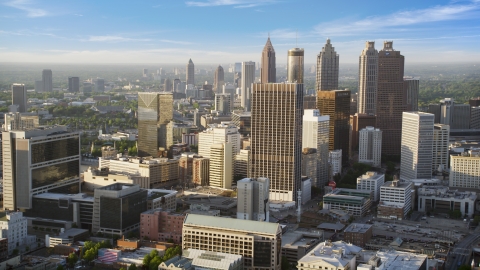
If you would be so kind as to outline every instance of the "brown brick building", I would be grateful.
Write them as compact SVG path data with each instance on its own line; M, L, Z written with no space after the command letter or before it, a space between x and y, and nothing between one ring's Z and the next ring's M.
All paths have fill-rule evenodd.
M143 239L147 239L157 241L165 241L172 240L176 244L180 244L182 236L183 221L186 215L181 214L177 214L169 211L165 211L161 209L153 209L142 213L140 217L140 237Z
M344 230L344 241L360 247L365 247L366 243L371 239L372 235L372 228L373 226L368 224L352 223Z

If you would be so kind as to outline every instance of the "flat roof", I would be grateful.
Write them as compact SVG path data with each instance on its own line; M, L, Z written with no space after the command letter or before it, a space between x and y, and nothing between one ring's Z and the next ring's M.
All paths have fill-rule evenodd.
M76 236L86 232L88 232L89 231L85 229L75 228L71 228L65 231L66 232L61 233L57 236L51 236L51 238L67 238Z
M364 233L368 231L373 225L367 224L356 223L352 223L343 231L345 232L360 233Z
M54 200L63 199L69 199L77 201L92 202L93 204L94 198L95 197L85 194L87 193L69 194L54 193L46 192L48 193L43 193L34 195L31 197L35 198L48 199Z
M257 221L237 219L209 216L193 214L187 214L187 215L184 221L184 225L201 226L214 228L223 229L246 232L254 232L272 234L276 234L279 230L279 223L273 223Z
M344 224L340 223L323 223L319 225L318 224L317 228L322 229L338 230L342 230L345 226Z

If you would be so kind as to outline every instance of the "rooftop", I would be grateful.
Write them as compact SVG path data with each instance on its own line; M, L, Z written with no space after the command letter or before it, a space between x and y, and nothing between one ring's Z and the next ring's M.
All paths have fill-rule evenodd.
M387 251L377 251L376 256L380 258L384 266L384 270L395 270L416 269L420 269L423 263L427 259L427 255L421 254L416 254L412 253L391 250Z
M342 268L349 264L351 260L355 258L357 253L358 253L363 249L352 244L348 244L342 241L338 241L336 242L323 242L319 244L311 251L297 262L302 263L314 263L320 261L320 260L336 268L340 267Z
M65 199L70 199L73 201L77 201L92 202L93 204L94 198L95 197L87 195L86 193L70 194L53 193L47 192L48 193L44 193L33 195L33 198L48 199L52 200Z
M260 233L271 234L276 235L280 229L278 223L271 223L258 221L235 219L209 216L192 214L187 214L187 215L184 221L184 225L188 225L195 226L215 228L227 230L238 231L250 233Z
M342 230L345 226L344 224L337 222L339 223L322 223L316 227L319 229L336 230Z
M88 230L76 228L71 228L65 231L66 232L61 233L57 236L51 236L51 238L60 238L65 239L72 238L75 236L79 235L83 233L88 232Z
M343 231L345 232L360 233L364 233L368 231L373 225L368 224L352 223Z
M403 189L408 187L409 186L413 184L409 182L403 182L396 180L392 181L388 181L386 182L382 185L382 189L383 187L394 188L399 188Z

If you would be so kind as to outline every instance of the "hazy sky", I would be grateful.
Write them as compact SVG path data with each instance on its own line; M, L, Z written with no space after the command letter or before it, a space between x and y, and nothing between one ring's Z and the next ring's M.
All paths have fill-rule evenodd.
M313 63L328 36L331 40L343 63L356 63L366 40L375 40L377 49L382 49L384 40L394 40L394 49L400 50L408 62L445 62L480 61L480 0L410 0L396 1L292 0L152 0L148 1L132 0L125 1L89 0L76 1L54 0L0 0L0 62L105 63L186 63L190 57L196 63L227 63L245 61L260 61L261 51L269 33L276 52L277 63L285 63L288 49L296 46L305 48L305 63Z

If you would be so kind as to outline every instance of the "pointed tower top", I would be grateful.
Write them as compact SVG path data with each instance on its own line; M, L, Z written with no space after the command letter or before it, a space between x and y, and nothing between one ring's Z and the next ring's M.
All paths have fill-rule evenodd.
M331 42L329 38L327 38L327 44L330 44Z
M270 36L269 38L268 36L267 41L263 50L266 51L270 51L274 52L274 49L272 44L270 40Z
M189 61L189 65L190 63L193 64L193 62L190 57Z

